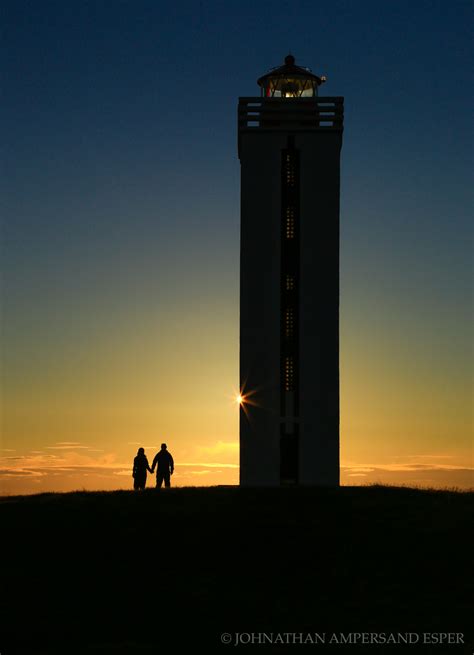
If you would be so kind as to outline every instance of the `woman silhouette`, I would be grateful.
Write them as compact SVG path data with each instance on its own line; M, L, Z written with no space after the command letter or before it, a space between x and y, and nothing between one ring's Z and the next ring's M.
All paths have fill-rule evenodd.
M147 471L151 472L147 458L145 454L144 448L139 448L137 454L137 455L134 459L132 476L134 479L134 490L141 490L145 489L147 476Z

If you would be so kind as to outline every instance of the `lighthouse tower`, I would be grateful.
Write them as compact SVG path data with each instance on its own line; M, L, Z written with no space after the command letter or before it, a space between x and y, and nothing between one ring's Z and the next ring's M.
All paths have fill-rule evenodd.
M293 55L287 55L284 64L258 79L262 97L241 97L238 108L238 145L241 168L240 342L240 483L247 486L308 485L339 485L339 227L340 155L343 127L343 97L318 97L318 90L325 79L296 64Z

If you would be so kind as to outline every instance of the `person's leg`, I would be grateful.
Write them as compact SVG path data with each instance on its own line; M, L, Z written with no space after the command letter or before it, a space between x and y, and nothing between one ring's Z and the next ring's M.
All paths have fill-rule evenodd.
M161 473L157 473L156 483L156 487L159 488L161 488L163 483L163 474Z
M170 473L168 472L164 474L165 487L170 487Z

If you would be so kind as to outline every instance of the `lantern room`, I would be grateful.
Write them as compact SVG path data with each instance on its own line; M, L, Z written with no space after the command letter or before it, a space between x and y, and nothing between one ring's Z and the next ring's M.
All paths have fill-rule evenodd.
M285 57L285 61L284 65L273 69L256 81L261 88L261 96L271 98L297 98L314 97L318 95L318 87L327 80L323 77L315 76L308 68L301 67L296 65L294 56L290 54Z

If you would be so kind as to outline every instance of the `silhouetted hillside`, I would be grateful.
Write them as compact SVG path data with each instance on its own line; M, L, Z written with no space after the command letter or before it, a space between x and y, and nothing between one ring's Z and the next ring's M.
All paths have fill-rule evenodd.
M268 633L305 633L325 635L326 643L332 633L394 633L455 632L467 634L472 591L470 574L472 507L472 494L382 487L344 488L337 490L309 488L257 489L223 488L187 488L162 491L52 494L1 499L0 512L3 539L0 652L5 655L12 653L174 653L247 652L252 646L221 644L221 633ZM403 645L282 645L277 642L270 645L258 644L258 652L371 653L472 653L468 645Z

